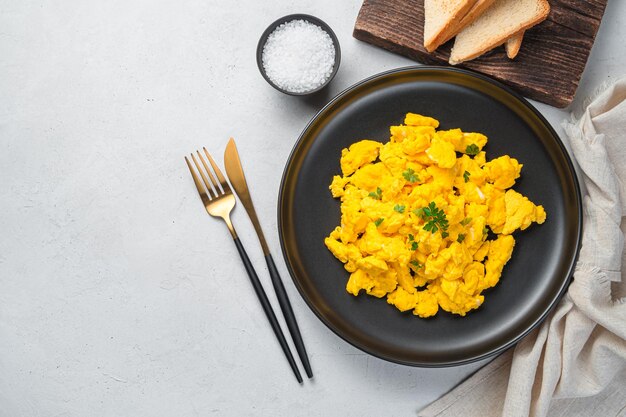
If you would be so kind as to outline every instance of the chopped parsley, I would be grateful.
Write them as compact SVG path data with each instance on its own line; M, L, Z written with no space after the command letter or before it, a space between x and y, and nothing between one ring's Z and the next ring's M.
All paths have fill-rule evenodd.
M485 227L484 225L483 230L483 235L487 235L489 231L489 230L486 225Z
M411 250L415 251L416 250L418 249L418 241L417 243L414 239L414 235L408 233L409 243L411 243Z
M472 221L472 218L470 217L466 217L468 218L464 218L460 223L462 226L466 226L468 224Z
M405 179L409 182L414 183L420 181L419 177L415 174L414 170L410 168L409 168L402 173L402 174Z
M449 234L447 231L442 231L441 236L442 234L442 238L446 238L450 235Z
M380 225L384 220L384 218L378 218L378 219L374 221L374 223L376 226L376 227L380 226Z
M469 180L471 174L467 171L464 171L463 176L465 182L466 184Z
M444 211L436 206L435 202L430 202L430 204L426 207L421 208L423 214L422 218L427 221L423 229L430 232L434 234L441 229L443 238L447 236L448 221L445 215ZM443 236L444 232L446 236Z
M462 243L463 242L465 238L465 234L459 234L457 238L457 242L460 243Z
M370 197L379 200L381 200L382 196L382 191L380 187L377 187L375 192L371 192L367 195Z
M466 147L465 153L469 155L477 155L479 152L480 151L477 145L473 144L471 144Z
M422 268L423 268L423 265L416 261L417 260L413 260L409 263L412 265L417 269Z
M399 213L404 213L405 209L405 207L406 206L397 204L394 206L394 210Z
M426 219L424 211L424 208L418 208L413 210L413 213L419 217L424 220Z

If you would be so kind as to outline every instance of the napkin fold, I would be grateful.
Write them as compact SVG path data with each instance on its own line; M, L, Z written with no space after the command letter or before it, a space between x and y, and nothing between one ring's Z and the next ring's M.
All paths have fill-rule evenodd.
M560 303L540 327L529 334L514 348L502 354L448 393L418 413L420 417L492 416L515 417L568 417L572 416L599 417L626 415L626 278L623 270L626 206L626 76L591 99L582 114L562 123L575 159L581 171L580 178L585 191L583 203L583 233L582 244L572 283Z

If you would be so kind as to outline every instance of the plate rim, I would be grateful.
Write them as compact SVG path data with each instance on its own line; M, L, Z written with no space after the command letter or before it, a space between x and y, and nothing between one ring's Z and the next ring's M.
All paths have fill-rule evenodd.
M393 363L415 367L432 368L440 368L464 365L493 357L513 347L540 325L557 306L571 283L580 252L582 240L583 214L581 186L572 159L565 145L550 123L528 100L507 86L496 80L482 74L464 69L430 65L411 65L397 68L381 72L365 78L349 86L334 96L318 111L311 118L302 130L293 146L285 163L279 187L277 210L277 219L279 240L284 261L290 276L299 293L309 308L325 326L344 341L365 353ZM578 224L576 234L576 250L568 268L567 276L563 281L559 290L548 307L527 329L506 343L485 353L459 360L435 362L421 362L407 361L388 356L382 355L355 341L348 339L331 323L324 317L308 296L300 284L288 255L283 220L283 209L285 194L285 185L288 180L287 175L294 158L303 142L308 131L322 113L353 91L366 84L392 75L407 72L421 72L432 71L446 73L458 73L487 82L502 90L531 111L547 129L563 153L569 171L574 182Z

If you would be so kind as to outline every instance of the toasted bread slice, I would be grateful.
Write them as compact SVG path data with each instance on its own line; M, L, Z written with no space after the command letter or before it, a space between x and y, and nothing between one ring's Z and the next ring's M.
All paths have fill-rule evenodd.
M474 4L465 15L457 22L451 25L449 30L445 34L442 38L441 44L445 43L452 38L457 34L464 28L476 20L488 7L492 5L495 0L477 0Z
M443 38L452 25L461 20L461 19L476 2L478 0L424 0L424 13L425 17L424 28L424 46L428 52L434 51L442 42Z
M517 33L525 30L541 22L548 16L550 9L549 3L545 0L496 0L479 18L460 32L456 37L455 43L452 49L449 61L452 65L473 59L498 46Z
M507 55L509 59L514 59L517 55L521 46L524 34L524 30L516 34L510 38L505 42L505 48Z

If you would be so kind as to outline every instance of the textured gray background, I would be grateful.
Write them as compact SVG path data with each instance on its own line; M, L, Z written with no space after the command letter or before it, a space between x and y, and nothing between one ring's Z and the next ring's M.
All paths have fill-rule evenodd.
M283 166L298 134L325 99L306 100L285 96L271 89L258 73L255 60L256 41L268 23L285 14L300 12L314 14L333 26L342 45L342 66L328 93L329 97L364 77L413 62L352 39L351 32L361 1L276 1L267 6L255 1L53 1L0 0L0 416L173 416L240 415L411 416L414 412L443 393L482 364L449 369L415 369L385 362L356 350L331 333L306 307L289 278L280 254L276 226L276 200ZM261 311L224 225L205 214L181 156L203 145L220 157L229 135L236 137L257 208L295 308L316 376L301 387L296 384ZM626 64L626 1L611 1L578 92L577 105L598 86L619 76ZM270 284L254 232L241 206L233 218L264 283ZM557 130L568 112L536 104Z

